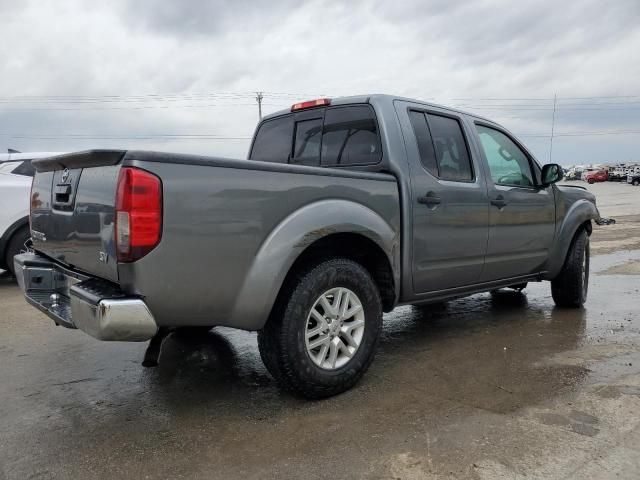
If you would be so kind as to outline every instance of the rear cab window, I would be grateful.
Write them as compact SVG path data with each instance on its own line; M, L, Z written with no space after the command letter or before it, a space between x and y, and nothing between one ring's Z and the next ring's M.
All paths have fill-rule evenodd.
M358 165L371 165L379 163L382 157L380 138L375 115L372 108L367 105L352 106L328 108L325 114L322 141L322 155L321 164L325 166Z
M322 117L314 118L296 118L294 130L295 139L294 148L294 153L289 163L314 166L318 166L320 162L320 156L322 137ZM323 112L316 112L320 114Z
M329 167L349 167L375 165L382 161L382 151L379 129L373 108L367 104L355 104L311 109L267 120L259 126L250 154L248 159L284 163Z
M287 115L264 121L257 130L250 154L249 159L268 162L283 163L288 163L291 153L293 129L293 115Z

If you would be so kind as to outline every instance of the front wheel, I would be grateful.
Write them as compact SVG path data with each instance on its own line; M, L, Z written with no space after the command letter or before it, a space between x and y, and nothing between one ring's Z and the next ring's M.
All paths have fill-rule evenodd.
M269 320L258 336L260 354L268 370L285 390L307 398L325 398L350 389L362 376L372 362L377 347L382 320L382 307L379 291L369 272L359 264L347 259L331 259L302 271L284 286L285 293L280 296Z
M632 184L635 186L639 186L640 184L640 180L636 179L637 180L633 180Z
M587 232L583 229L577 233L570 248L561 272L551 283L552 296L556 305L562 307L580 308L585 302L587 297L588 288L590 255L589 238Z

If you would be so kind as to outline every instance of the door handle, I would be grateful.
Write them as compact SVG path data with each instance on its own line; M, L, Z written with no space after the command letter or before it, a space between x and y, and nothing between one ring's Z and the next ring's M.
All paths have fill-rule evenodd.
M437 205L441 203L441 197L438 196L435 192L431 191L424 196L418 197L417 201L421 204L424 204L428 206L433 206Z
M499 208L500 209L504 208L507 204L507 203L503 196L501 195L500 195L494 199L491 200L491 204Z

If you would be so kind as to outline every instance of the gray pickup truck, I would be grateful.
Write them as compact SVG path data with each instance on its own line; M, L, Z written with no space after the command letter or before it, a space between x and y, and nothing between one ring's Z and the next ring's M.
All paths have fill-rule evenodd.
M587 295L591 222L599 218L594 196L582 188L554 185L563 175L558 164L540 165L514 135L492 121L452 109L394 96L372 95L304 102L264 118L258 125L247 160L137 151L94 150L32 161L36 169L31 195L31 224L34 252L15 256L15 271L27 300L61 325L80 329L99 340L150 341L148 364L154 364L164 335L179 328L205 330L218 325L258 332L258 345L264 364L283 388L311 399L334 395L353 386L372 362L380 333L383 313L403 304L423 304L508 287L521 289L530 281L550 280L554 301L561 307L581 307Z

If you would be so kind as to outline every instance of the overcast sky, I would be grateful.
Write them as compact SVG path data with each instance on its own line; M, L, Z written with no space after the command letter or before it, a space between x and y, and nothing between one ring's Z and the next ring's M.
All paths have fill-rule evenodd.
M373 93L390 93L452 105L490 117L519 135L541 162L548 162L554 94L558 96L552 160L566 164L640 160L640 1L502 1L459 2L445 0L344 2L316 1L204 1L114 0L105 2L0 0L1 33L0 59L0 152L12 147L24 151L66 151L93 148L137 148L244 157L258 117L254 91L264 91L264 111L268 113L312 97Z

